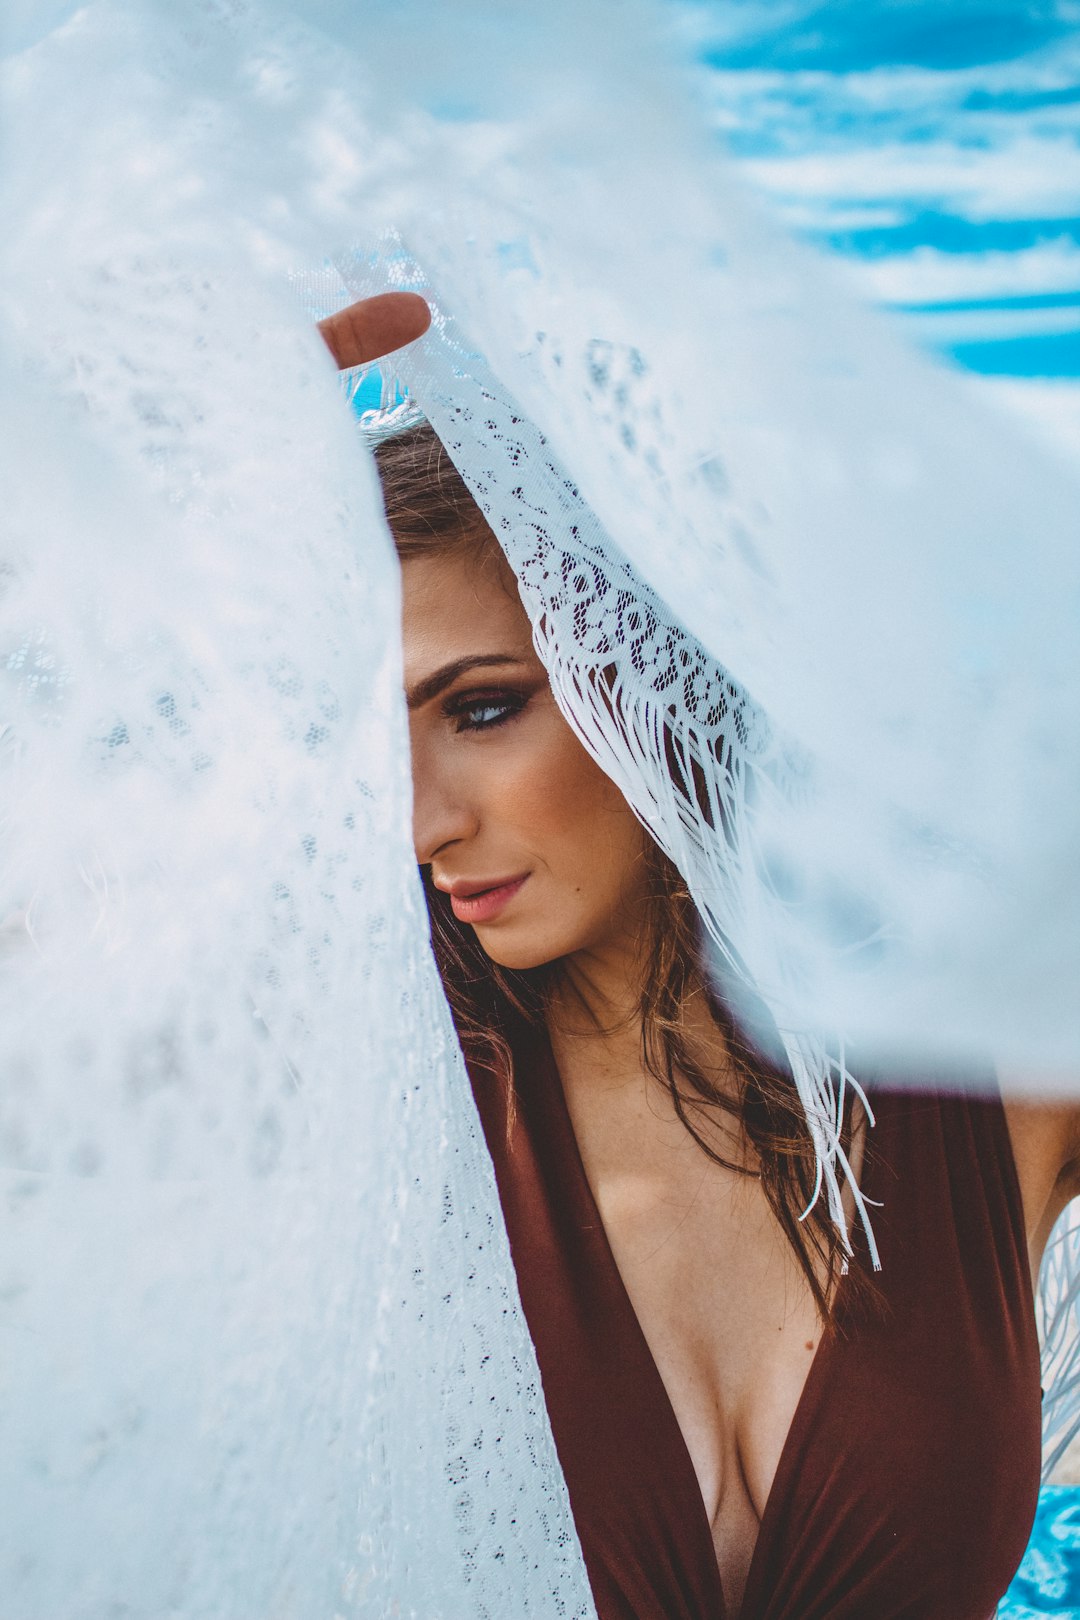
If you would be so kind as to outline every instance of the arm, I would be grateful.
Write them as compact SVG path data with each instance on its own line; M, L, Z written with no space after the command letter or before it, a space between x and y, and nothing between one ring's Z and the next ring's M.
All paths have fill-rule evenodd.
M1052 1227L1069 1202L1080 1194L1080 1106L1070 1098L1050 1099L1033 1096L1030 1078L1023 1082L1016 1070L1002 1069L999 1076L1024 1207L1025 1223L1034 1280Z

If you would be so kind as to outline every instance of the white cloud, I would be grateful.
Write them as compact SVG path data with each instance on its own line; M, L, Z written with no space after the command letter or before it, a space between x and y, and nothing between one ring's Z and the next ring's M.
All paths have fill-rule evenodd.
M873 107L887 110L926 112L934 108L959 108L969 96L985 92L993 96L1036 95L1075 88L1080 60L1080 51L1075 40L1067 39L1047 51L993 64L979 64L967 68L944 70L903 67L885 67L842 75L844 94ZM1058 108L1039 109L1054 117Z
M1072 216L1080 190L1080 149L1074 139L1060 136L1043 140L1025 133L997 149L963 147L940 139L919 144L902 142L831 152L807 152L802 155L748 159L741 166L751 182L779 199L804 204L811 198L827 202L908 201L922 205L931 201L970 221Z
M1041 51L1000 62L947 70L887 65L864 70L839 72L817 69L779 70L770 68L727 70L719 67L708 71L715 98L721 104L753 108L767 103L778 109L786 103L794 113L815 106L827 112L883 113L892 118L957 113L967 121L989 115L963 105L971 95L986 94L1003 97L1047 94L1074 89L1080 77L1080 37L1069 36ZM1076 107L1049 105L1026 112L1024 116L1051 119L1076 116Z
M942 312L923 311L904 314L901 318L907 330L921 340L939 347L964 342L995 341L1019 337L1037 337L1059 335L1080 329L1080 305L1066 308L1023 310L978 309Z
M1042 50L1010 61L947 71L888 66L844 73L815 70L708 70L705 94L711 102L715 127L775 158L882 150L902 144L910 151L926 146L929 131L934 147L969 153L978 146L995 151L1009 146L1024 133L1035 140L1075 142L1080 134L1080 103L1052 100L1056 92L1073 91L1080 80L1080 37L1070 36Z
M862 201L833 203L829 200L811 200L783 198L781 209L785 223L792 229L815 232L844 232L895 227L904 224L910 217L910 209L891 202ZM771 205L775 207L775 199L770 199Z
M850 277L862 291L881 303L914 303L966 299L986 299L1080 290L1080 247L1068 238L1058 238L1027 249L969 254L946 253L924 245L910 253L849 263Z

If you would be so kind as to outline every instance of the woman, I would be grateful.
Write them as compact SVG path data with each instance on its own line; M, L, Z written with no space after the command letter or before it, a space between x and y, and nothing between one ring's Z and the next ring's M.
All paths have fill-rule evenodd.
M986 1619L1022 1557L1034 1511L1039 1475L1039 1359L1031 1292L1050 1227L1079 1187L1080 1113L1072 1106L888 1090L887 1079L864 1076L877 1126L853 1089L840 1130L854 1185L871 1201L882 1270L875 1277L864 1242L847 1265L838 1225L813 1197L816 1161L794 1086L763 1015L752 1039L705 964L694 906L677 872L561 715L509 565L433 430L416 422L375 446L389 524L402 559L405 671L413 758L415 851L426 878L436 951L483 1119L554 1431L600 1619L725 1616ZM341 365L417 335L425 318L416 305L376 299L322 326Z

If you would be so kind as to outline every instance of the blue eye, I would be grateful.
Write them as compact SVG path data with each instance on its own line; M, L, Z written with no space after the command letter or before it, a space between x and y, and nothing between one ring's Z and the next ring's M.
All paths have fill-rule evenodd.
M488 694L483 696L469 695L458 697L448 707L457 732L468 731L476 732L490 730L504 723L520 713L527 700L522 694Z

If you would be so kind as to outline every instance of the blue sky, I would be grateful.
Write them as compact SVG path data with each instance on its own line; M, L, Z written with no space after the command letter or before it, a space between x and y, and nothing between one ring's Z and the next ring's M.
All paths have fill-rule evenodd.
M678 11L703 67L714 121L751 183L792 228L845 259L861 292L897 313L915 339L984 376L1080 383L1080 0L683 0L679 0Z

